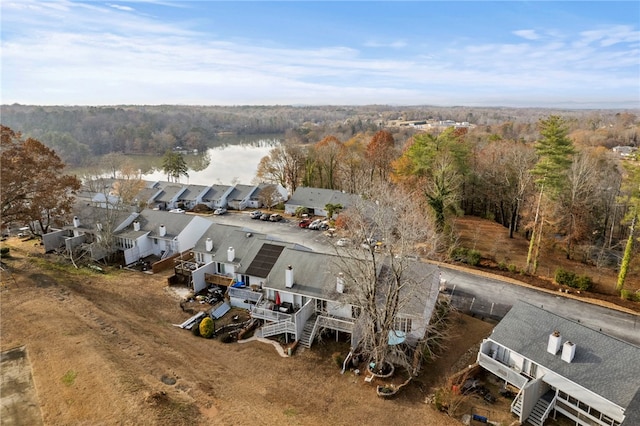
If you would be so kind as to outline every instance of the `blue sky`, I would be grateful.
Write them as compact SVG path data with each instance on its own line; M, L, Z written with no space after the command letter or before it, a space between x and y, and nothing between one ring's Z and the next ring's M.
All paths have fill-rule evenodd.
M321 2L119 1L101 2L1 0L1 103L54 105L177 104L218 105L352 105L375 104L403 105L532 106L579 108L640 108L640 2L597 2L505 1L497 2L393 1Z

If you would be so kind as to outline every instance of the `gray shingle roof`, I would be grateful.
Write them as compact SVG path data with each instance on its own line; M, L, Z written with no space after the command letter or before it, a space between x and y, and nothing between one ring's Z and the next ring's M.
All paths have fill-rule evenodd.
M237 184L232 192L229 194L228 199L231 200L243 200L249 197L257 188L258 186Z
M490 338L542 366L570 380L624 408L628 407L640 388L640 348L553 313L523 302L518 302L494 329ZM575 356L571 363L563 361L560 354L554 355L547 352L548 336L556 330L560 332L562 342L570 341L576 345Z
M182 214L172 213L164 211L144 209L136 219L140 224L141 231L133 231L133 225L131 225L121 232L117 233L119 235L133 237L149 232L149 235L156 237L159 235L159 229L160 225L165 225L166 230L166 234L164 238L170 239L180 234L191 221L198 216Z
M217 201L229 190L230 186L226 185L215 184L211 186L210 190L203 196L203 201Z
M309 207L324 209L326 204L340 204L345 208L346 208L354 204L359 197L356 195L335 190L316 188L302 187L298 187L293 194L290 200L285 203L289 205Z

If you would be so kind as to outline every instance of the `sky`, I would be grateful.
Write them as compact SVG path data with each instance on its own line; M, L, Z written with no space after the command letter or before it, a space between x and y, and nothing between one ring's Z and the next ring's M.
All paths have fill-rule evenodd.
M1 72L0 102L42 105L370 105L497 106L571 108L640 108L640 1L558 1L409 1L321 1L248 2L147 0L143 1L60 1L4 0L0 2Z

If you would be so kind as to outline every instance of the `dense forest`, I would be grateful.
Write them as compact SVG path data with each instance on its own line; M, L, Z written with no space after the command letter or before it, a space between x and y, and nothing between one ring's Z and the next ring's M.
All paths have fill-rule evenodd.
M2 124L29 137L37 139L56 152L70 166L89 165L99 156L114 152L129 154L161 154L175 147L202 150L222 144L222 135L230 133L242 135L279 134L285 138L307 144L317 142L330 134L344 141L360 133L370 133L386 128L390 120L450 120L469 123L477 127L478 138L487 133L496 133L505 138L532 141L537 138L536 124L540 118L553 114L561 115L567 120L571 131L584 130L586 134L577 136L590 139L588 144L607 146L639 144L637 128L632 125L640 111L526 109L416 106L411 107L378 105L363 106L133 106L94 107L90 106L30 106L14 104L0 106ZM414 134L414 129L405 128L388 128L399 143Z

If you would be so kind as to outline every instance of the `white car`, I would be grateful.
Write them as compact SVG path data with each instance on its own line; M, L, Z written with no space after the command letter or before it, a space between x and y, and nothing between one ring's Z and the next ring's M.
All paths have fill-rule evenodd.
M349 243L350 242L349 239L345 238L341 238L336 241L336 245L342 247L347 246Z
M322 220L320 219L316 219L309 224L308 228L314 230L318 230L320 229L320 225L322 222Z
M216 215L222 215L228 212L226 208L217 208L214 212L213 214Z
M174 209L169 210L169 212L174 213L184 214L185 212L185 210L178 208Z

